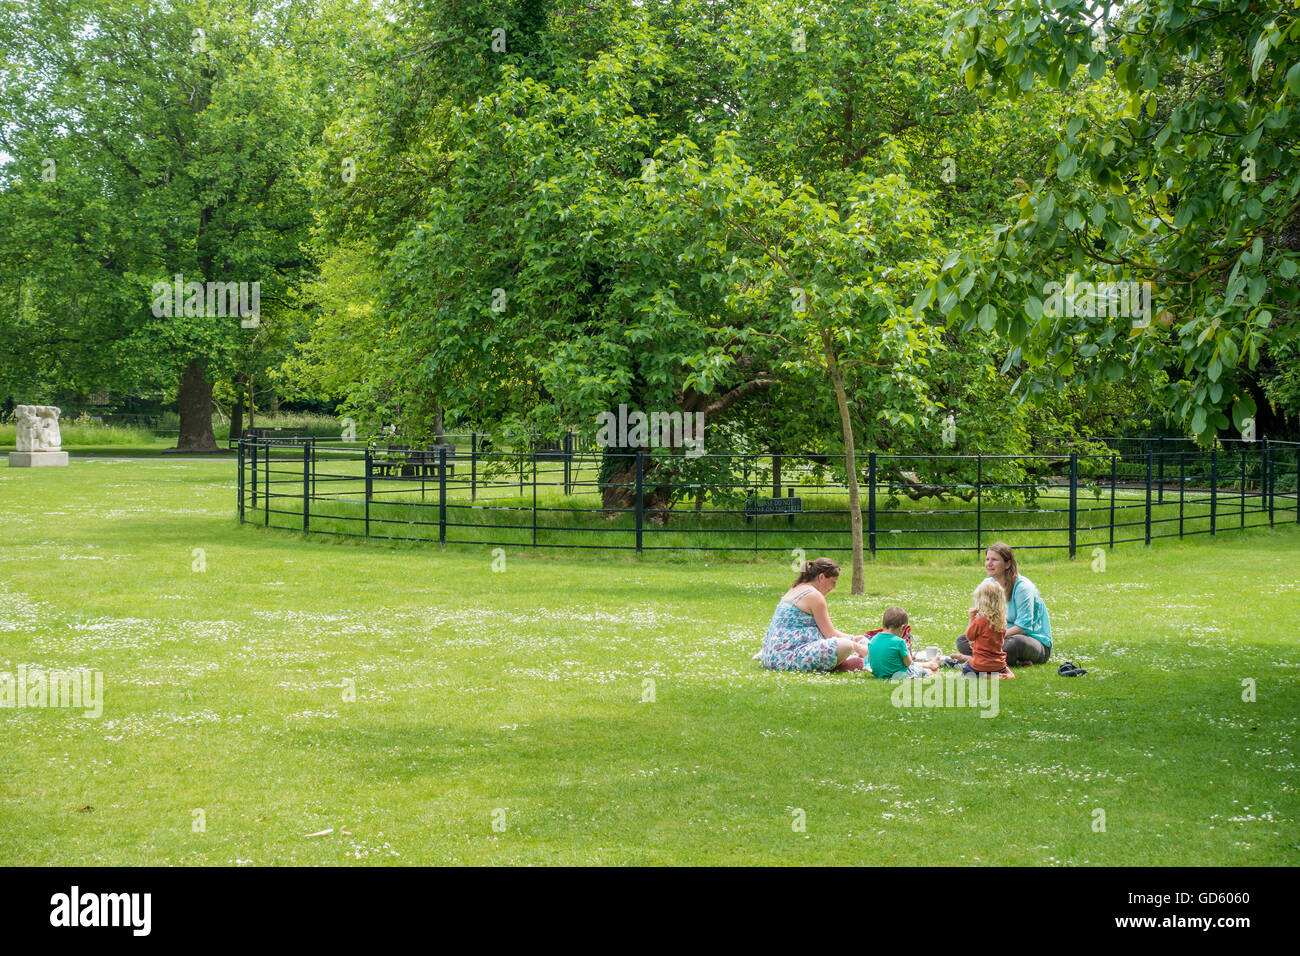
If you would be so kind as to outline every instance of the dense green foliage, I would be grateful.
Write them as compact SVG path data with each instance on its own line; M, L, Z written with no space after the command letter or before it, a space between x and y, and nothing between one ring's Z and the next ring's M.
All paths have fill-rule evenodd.
M954 336L907 313L912 296L964 230L996 221L1012 157L1045 157L1053 144L1046 120L1063 108L1048 96L1013 106L989 106L964 89L955 63L941 52L944 11L934 4L817 5L677 3L653 10L614 3L597 27L554 9L548 39L506 26L506 48L493 63L486 46L490 5L407 10L372 100L339 127L338 155L362 145L355 184L328 175L328 223L358 249L373 249L380 307L363 318L352 308L323 316L311 355L314 367L355 371L361 342L372 347L349 390L352 410L426 431L435 409L447 408L463 421L516 422L543 431L569 425L591 434L597 412L616 406L705 411L713 427L739 424L754 447L837 447L842 426L827 378L827 355L841 366L855 435L875 445L939 448L945 415L960 418L959 433L998 451L1014 417L1009 402L986 403L991 343ZM945 156L961 156L957 182L944 181Z
M1035 394L1073 377L1097 383L1142 379L1168 382L1161 400L1173 419L1204 438L1255 417L1265 396L1258 378L1262 359L1293 366L1300 265L1300 23L1295 4L1284 0L1148 0L1139 4L1078 0L1001 0L977 4L949 24L948 34L970 87L985 85L1011 98L1044 86L1063 92L1097 85L1113 105L1113 115L1101 117L1077 111L1066 123L1049 165L1019 196L1019 219L994 231L990 242L953 257L936 291L943 310L968 329L995 330L1015 347L1006 366L1024 371L1023 387ZM1043 284L1075 272L1094 283L1123 279L1153 283L1151 320L1119 324L1086 301L1060 315L1044 309ZM1268 394L1294 415L1296 408L1291 390Z
M1007 7L939 0L852 3L730 0L603 3L598 17L581 0L395 0L379 8L338 0L300 0L253 13L223 0L183 0L141 8L130 0L0 3L0 222L0 394L13 401L51 392L168 390L197 421L208 388L219 402L332 398L367 431L390 422L415 439L474 426L503 434L595 432L597 414L618 406L705 414L714 448L1021 452L1034 437L1185 429L1202 437L1258 419L1263 433L1281 434L1295 418L1296 167L1297 19L1282 0L1160 0L1127 4L1016 0ZM263 282L263 322L256 331L213 317L155 318L148 309L151 283L174 275ZM1152 281L1153 321L1136 330L1088 304L1044 311L1048 282ZM692 463L659 461L655 467L690 476Z
M307 244L312 218L305 178L315 141L336 101L334 72L345 60L348 39L361 25L345 3L295 1L254 12L246 3L194 0L151 5L146 13L132 0L5 0L0 5L0 134L0 146L7 155L0 190L0 393L20 400L54 390L136 392L166 387L175 396L188 369L196 408L181 407L183 438L187 412L195 411L195 444L204 445L210 387L279 361L293 314L292 292L314 268ZM179 274L188 282L260 282L261 326L248 330L236 315L157 315L153 285Z

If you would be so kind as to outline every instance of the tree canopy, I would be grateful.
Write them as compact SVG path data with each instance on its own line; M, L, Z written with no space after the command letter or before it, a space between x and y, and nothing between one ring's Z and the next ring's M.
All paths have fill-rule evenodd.
M1082 377L1092 385L1138 378L1165 383L1159 400L1172 420L1204 439L1255 416L1266 399L1260 371L1295 355L1300 237L1300 158L1296 107L1300 92L1300 22L1295 4L1279 0L1148 0L1138 3L1073 0L1016 0L975 4L950 22L946 34L968 85L1010 99L1045 86L1066 93L1081 87L1096 87L1112 106L1104 116L1078 111L1066 123L1048 166L1018 193L1018 216L946 262L944 278L932 288L945 312L965 330L995 331L1013 346L1007 366L1024 372L1019 384L1032 394L1060 386L1067 378ZM1044 310L1043 283L1073 272L1100 281L1150 282L1154 319L1124 327L1082 295L1075 308Z
M315 268L309 242L313 218L306 178L316 142L337 98L332 70L344 62L349 28L361 25L346 4L298 0L261 9L222 0L184 0L142 8L129 0L3 0L0 4L0 46L6 61L0 77L0 146L7 155L0 193L0 288L5 300L3 382L6 393L54 388L125 391L168 386L181 402L181 447L212 447L210 412L213 383L256 361L287 312L290 295ZM214 315L208 308L158 316L154 285L180 275L185 283L258 283L262 311L251 333L240 316Z
M1034 440L1165 429L1207 439L1256 418L1272 432L1292 427L1300 407L1295 329L1300 162L1293 111L1300 91L1300 32L1294 4L1276 0L863 0L676 0L668 1L302 0L252 9L222 0L178 0L141 7L126 0L0 0L0 343L0 390L10 397L67 389L167 387L182 405L182 446L211 445L204 421L212 398L235 405L259 383L284 397L326 397L366 427L394 424L415 439L473 427L516 438L596 433L599 414L618 407L702 415L716 450L777 450L831 456L852 490L861 469L857 450L1026 452ZM262 283L262 323L252 330L222 316L151 313L153 283L173 277ZM653 498L670 506L711 465L660 447L648 462Z

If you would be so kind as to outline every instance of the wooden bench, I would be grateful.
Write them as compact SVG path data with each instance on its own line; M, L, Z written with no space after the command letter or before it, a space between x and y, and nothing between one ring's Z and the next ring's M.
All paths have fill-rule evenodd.
M385 449L372 450L373 473L383 476L406 478L439 478L440 452L445 447L448 456L447 477L453 477L455 467L451 460L455 452L455 445L428 444L422 449L394 443L390 443Z
M385 448L379 448L372 443L371 448L372 473L378 476L399 476L406 460L405 455L406 447L390 441Z
M415 452L415 462L419 476L438 478L441 459L441 453L445 448L447 460L447 477L453 477L455 468L454 462L455 446L450 444L430 443L423 449Z
M533 446L533 453L537 460L563 460L566 458L571 457L571 453L565 450L559 442L551 442L549 443L535 443Z
M103 423L109 425L122 425L152 428L156 427L160 419L160 416L141 413L110 413L100 416Z
M245 433L246 438L263 439L297 440L305 442L312 440L312 436L302 434L299 430L282 428L248 428Z

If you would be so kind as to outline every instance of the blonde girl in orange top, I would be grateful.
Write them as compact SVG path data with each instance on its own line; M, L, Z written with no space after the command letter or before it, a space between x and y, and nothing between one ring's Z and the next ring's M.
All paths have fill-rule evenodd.
M1005 594L1001 586L995 581L989 579L982 582L973 593L974 606L970 610L970 622L964 635L972 650L971 655L959 654L951 656L963 661L962 675L996 675L1001 679L1013 679L1014 675L1007 666L1007 656L1004 649L1007 625L1007 607Z

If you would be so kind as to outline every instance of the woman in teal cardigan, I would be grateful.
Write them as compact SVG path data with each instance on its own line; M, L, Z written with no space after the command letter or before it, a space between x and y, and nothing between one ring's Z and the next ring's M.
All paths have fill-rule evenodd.
M986 550L985 568L989 578L1000 584L1007 599L1007 626L1004 649L1009 667L1046 663L1050 657L1052 642L1050 619L1046 606L1037 589L1029 579L1019 574L1014 551L1006 543L996 542ZM968 655L972 652L964 634L957 638L957 651Z

